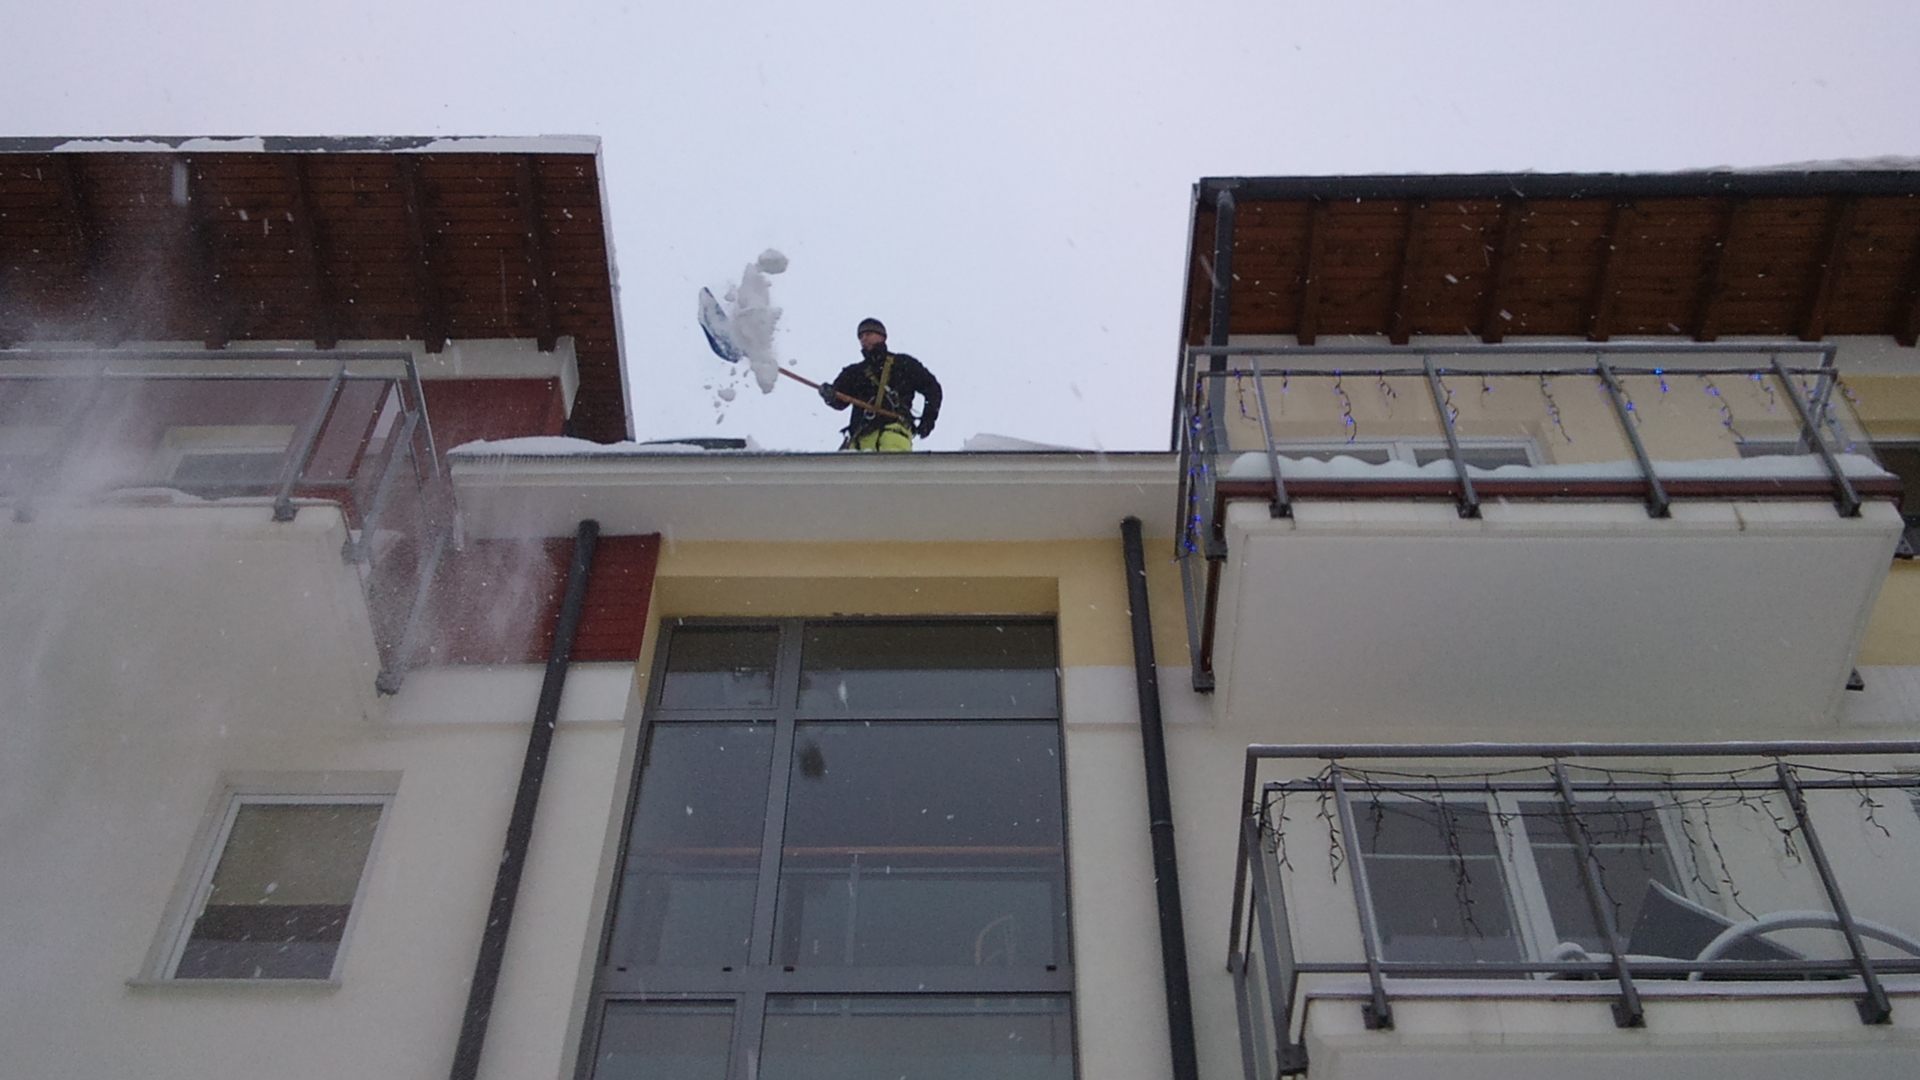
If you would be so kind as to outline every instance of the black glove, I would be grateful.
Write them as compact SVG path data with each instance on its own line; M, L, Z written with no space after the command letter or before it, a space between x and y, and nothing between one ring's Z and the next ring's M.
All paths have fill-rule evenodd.
M922 417L917 423L914 428L914 432L918 437L923 438L930 436L934 429L934 419L931 417Z
M837 403L837 393L832 384L821 384L819 387L819 393L824 403L831 406Z

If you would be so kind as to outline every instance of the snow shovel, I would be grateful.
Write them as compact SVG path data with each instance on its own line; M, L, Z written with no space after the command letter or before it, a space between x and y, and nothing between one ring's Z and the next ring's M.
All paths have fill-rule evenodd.
M699 320L701 328L713 353L734 364L749 359L733 337L727 315L709 289L703 288L700 293ZM833 395L838 399L867 411L911 426L911 420L896 413L836 390ZM822 385L784 368L776 367L779 373L818 391Z

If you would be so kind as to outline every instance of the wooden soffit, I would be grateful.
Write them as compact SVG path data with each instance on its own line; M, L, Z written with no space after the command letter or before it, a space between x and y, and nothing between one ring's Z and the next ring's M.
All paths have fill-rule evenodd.
M32 340L84 341L109 346L132 340L200 340L215 348L248 341L310 340L323 349L341 341L414 339L436 352L450 339L521 338L550 349L559 336L573 337L581 383L569 429L581 437L610 443L628 436L597 146L593 140L172 140L93 141L0 140L0 347Z
M1382 335L1402 344L1415 335L1468 335L1491 343L1518 336L1559 336L1601 341L1617 336L1677 336L1706 341L1732 335L1768 335L1817 340L1829 335L1889 335L1911 347L1920 333L1920 171L1878 170L1628 175L1407 176L1207 179L1197 185L1190 244L1184 341L1204 344L1214 301L1217 193L1231 192L1233 205L1227 306L1232 335L1284 335L1309 345L1321 335Z

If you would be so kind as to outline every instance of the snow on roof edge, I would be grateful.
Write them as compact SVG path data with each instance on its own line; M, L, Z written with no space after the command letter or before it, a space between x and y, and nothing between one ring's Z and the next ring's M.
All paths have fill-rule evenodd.
M599 154L602 142L596 135L489 136L146 136L94 136L0 137L0 153L496 153Z

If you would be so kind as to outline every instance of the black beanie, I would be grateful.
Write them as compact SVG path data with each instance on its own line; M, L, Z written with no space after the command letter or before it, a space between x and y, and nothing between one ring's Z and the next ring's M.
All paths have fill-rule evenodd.
M870 331L878 333L884 338L887 333L886 328L880 320L873 318L866 318L859 323L856 333L857 337Z

